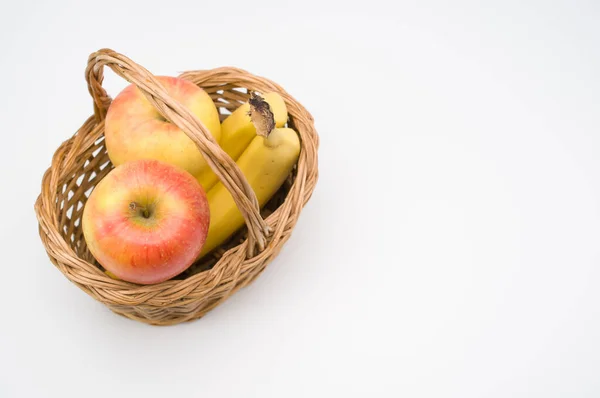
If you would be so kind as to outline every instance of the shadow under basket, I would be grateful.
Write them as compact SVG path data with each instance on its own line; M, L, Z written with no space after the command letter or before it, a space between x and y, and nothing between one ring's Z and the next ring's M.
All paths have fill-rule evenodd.
M208 92L219 111L221 120L248 100L251 90L261 93L276 92L283 97L288 109L288 123L300 136L301 150L298 162L290 176L274 197L260 211L253 192L232 159L221 149L201 122L179 103L172 99L151 73L125 56L107 49L90 54L86 71L87 86L94 102L94 113L71 138L64 142L54 154L51 166L43 175L42 190L35 204L41 240L53 264L73 283L118 314L153 325L171 325L200 318L240 288L252 282L278 253L291 234L302 209L311 196L318 177L317 159L318 139L312 117L304 107L274 82L231 67L185 72L179 76L192 82ZM108 66L118 75L137 86L151 103L168 120L180 127L196 144L213 170L231 193L246 221L246 226L221 246L173 279L153 285L139 285L110 278L89 252L83 236L81 218L87 199L95 186L113 167L109 159L104 142L104 119L111 99L102 87L104 66Z

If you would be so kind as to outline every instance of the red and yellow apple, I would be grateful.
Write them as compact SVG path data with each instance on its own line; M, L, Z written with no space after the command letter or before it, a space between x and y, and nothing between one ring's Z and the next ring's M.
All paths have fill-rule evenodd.
M110 106L105 119L105 137L108 154L113 164L117 166L129 161L143 159L152 159L164 161L182 168L197 178L204 171L209 167L194 142L174 124L164 119L136 86L130 85L119 93ZM217 142L221 139L221 129L218 112L211 98L205 91L189 81L174 77L160 76L156 77L169 94L173 98L189 109L208 129Z
M104 268L119 279L141 284L158 283L174 277L189 267L198 256L206 239L210 218L209 207L204 190L191 174L175 166L157 160L139 160L126 163L115 168L102 179L92 192L84 208L82 223L85 240L91 253Z

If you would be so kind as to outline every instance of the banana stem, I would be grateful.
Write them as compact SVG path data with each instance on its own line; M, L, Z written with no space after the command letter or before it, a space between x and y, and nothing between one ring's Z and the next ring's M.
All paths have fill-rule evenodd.
M252 91L249 101L250 109L248 113L256 129L257 135L267 138L275 127L275 122L274 115L268 103L259 95Z

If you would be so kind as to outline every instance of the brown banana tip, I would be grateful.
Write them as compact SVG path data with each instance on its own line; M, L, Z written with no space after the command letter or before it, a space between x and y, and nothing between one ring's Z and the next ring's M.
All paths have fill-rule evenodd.
M252 91L249 101L250 109L248 113L257 131L257 134L266 138L275 127L274 115L268 103L259 95Z

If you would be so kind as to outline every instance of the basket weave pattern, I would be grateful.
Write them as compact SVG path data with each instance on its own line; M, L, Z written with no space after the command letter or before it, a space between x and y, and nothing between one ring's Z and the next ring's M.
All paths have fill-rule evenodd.
M88 87L94 103L94 113L71 138L64 142L54 154L51 166L43 176L42 190L35 204L41 240L53 264L69 279L88 294L106 305L113 311L132 319L155 325L170 325L199 318L240 288L252 282L278 253L289 237L303 207L310 198L318 177L317 160L318 138L311 115L279 85L267 79L255 76L243 70L229 67L185 72L179 76L204 89L211 96L223 119L248 99L250 91L279 92L287 105L289 117L288 124L298 132L301 140L301 151L298 164L287 182L261 213L254 193L236 164L220 147L209 132L195 116L171 97L152 74L126 57L111 50L104 49L90 55L86 72ZM149 101L165 118L178 126L193 140L213 170L232 195L246 222L246 228L228 242L178 277L155 285L139 285L112 279L105 274L87 248L81 226L83 208L93 188L112 168L104 143L104 118L112 100L102 86L105 65L139 88Z

